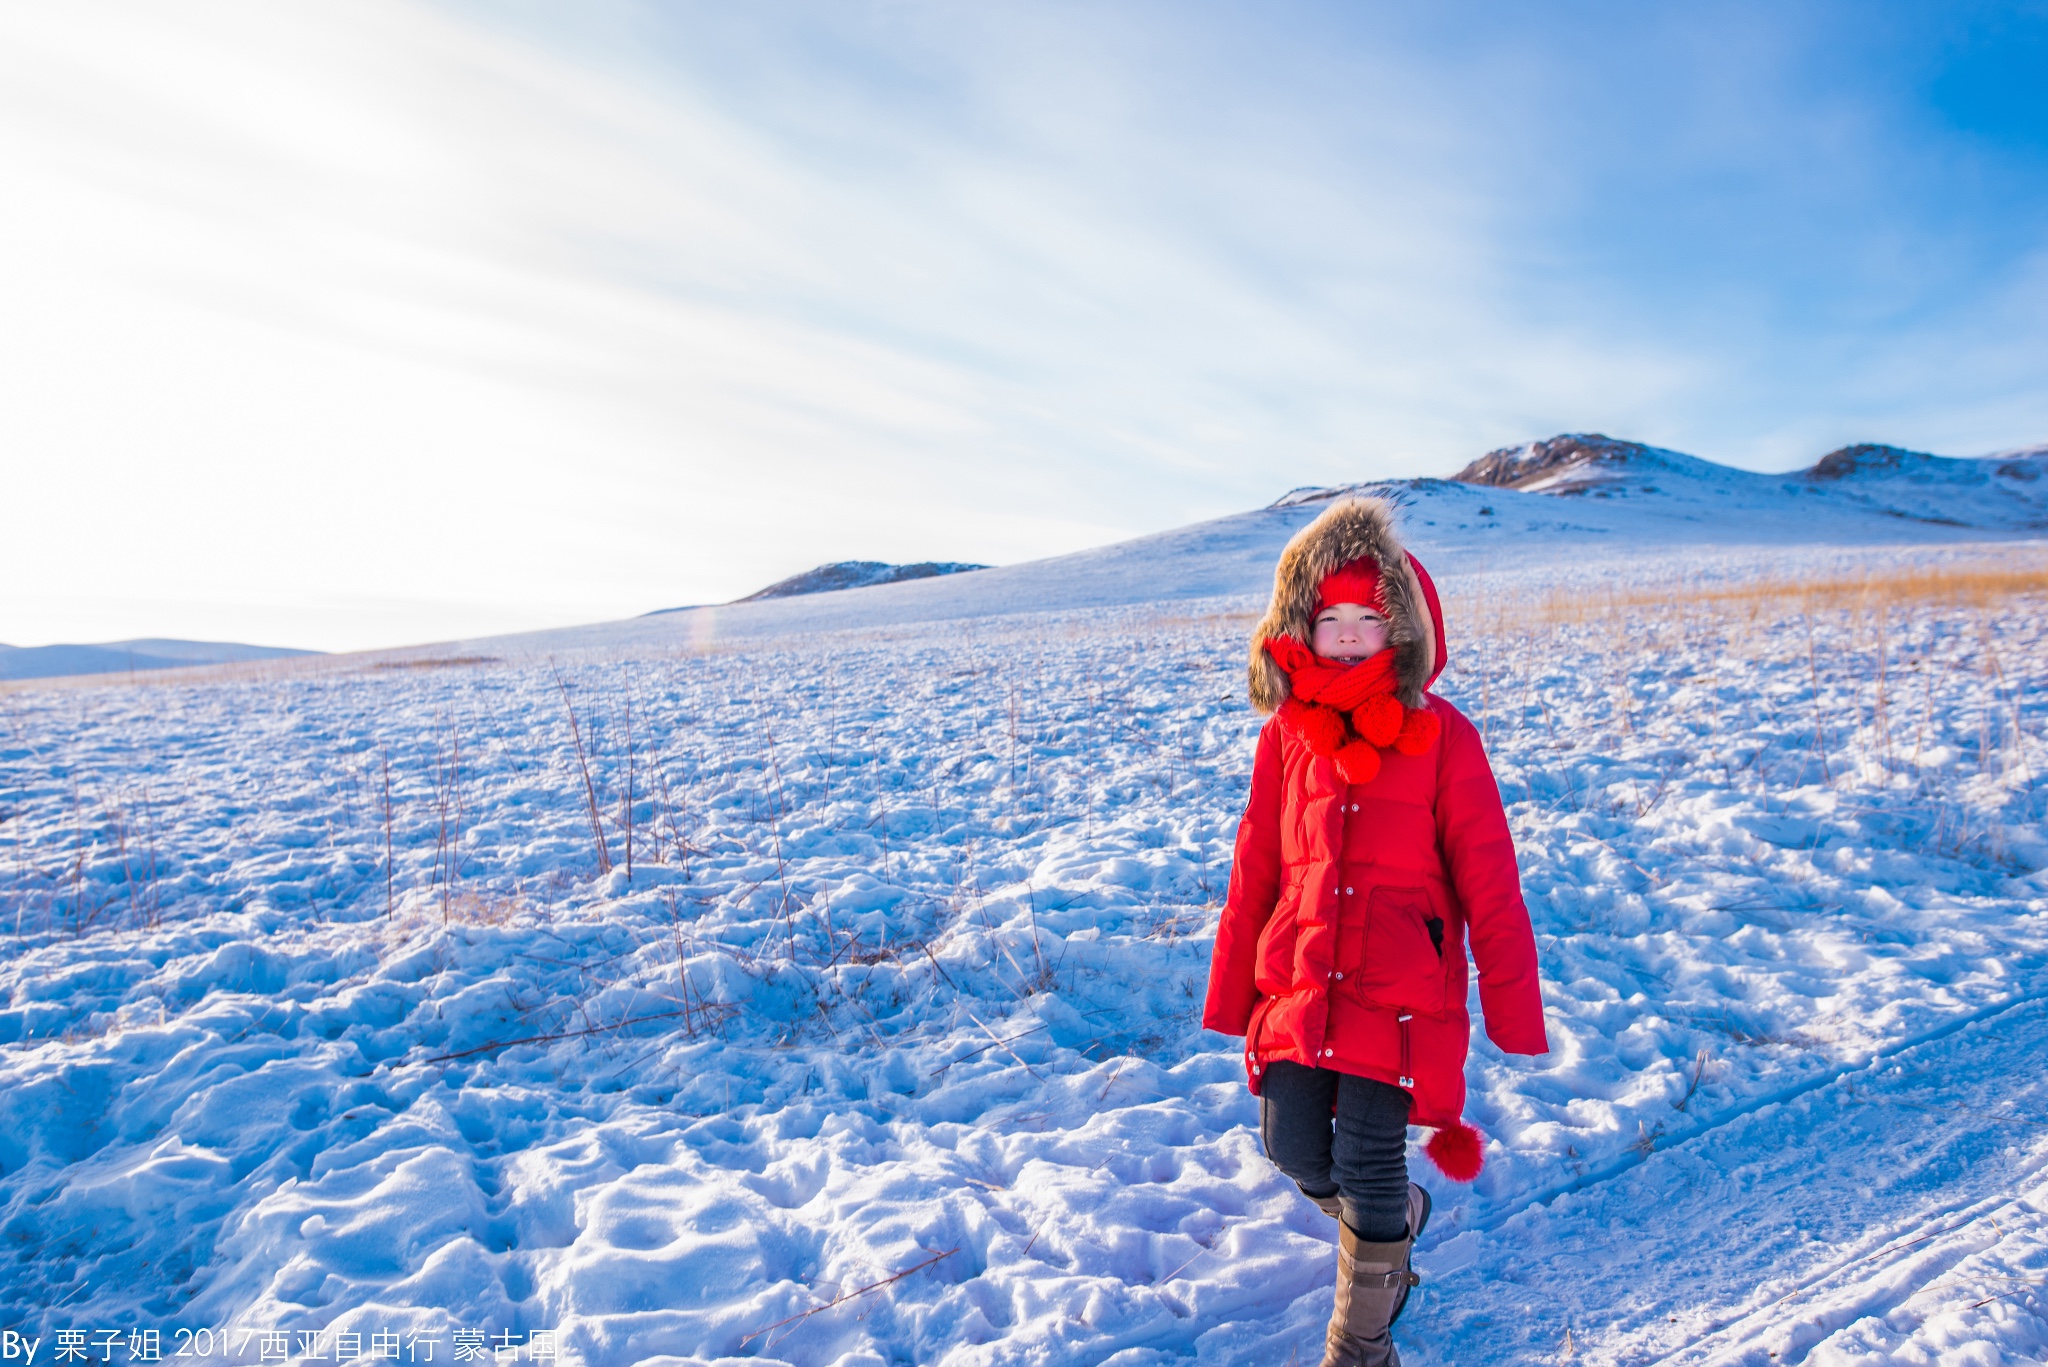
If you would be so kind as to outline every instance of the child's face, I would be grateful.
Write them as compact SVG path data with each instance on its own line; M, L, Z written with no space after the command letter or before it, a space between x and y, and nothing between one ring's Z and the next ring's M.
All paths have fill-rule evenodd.
M1386 648L1388 639L1387 622L1379 611L1371 607L1350 603L1339 603L1328 606L1318 613L1313 624L1311 649L1322 658L1350 663L1368 658Z

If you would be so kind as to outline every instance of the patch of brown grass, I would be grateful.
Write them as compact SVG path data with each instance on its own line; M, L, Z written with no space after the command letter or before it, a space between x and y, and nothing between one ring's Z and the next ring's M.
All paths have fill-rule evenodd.
M374 662L371 667L377 670L431 669L440 668L471 667L500 663L499 657L474 655L470 656L446 656L404 659L387 659Z
M1774 606L1799 610L1900 608L1923 605L1986 607L2019 596L2048 595L2048 558L2016 558L1994 562L1913 567L1807 579L1766 578L1741 583L1690 587L1676 584L1627 589L1552 591L1536 606L1535 616L1550 622L1581 622L1653 608L1695 605L1750 615Z

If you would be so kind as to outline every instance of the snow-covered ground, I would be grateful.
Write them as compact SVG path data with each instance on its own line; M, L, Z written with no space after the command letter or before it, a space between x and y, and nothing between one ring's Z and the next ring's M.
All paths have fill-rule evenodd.
M542 640L432 667L322 660L212 677L0 692L0 1330L127 1360L131 1328L226 1360L553 1350L558 1361L1035 1364L1315 1361L1333 1268L1332 1226L1262 1159L1235 1042L1198 1029L1199 1001L1257 722L1242 700L1244 597L899 624L806 638ZM2040 1120L2048 1046L2048 653L2041 594L1686 597L1701 582L1731 592L1757 574L2042 562L2039 548L1640 560L1620 586L1554 555L1533 569L1449 558L1452 663L1442 689L1481 724L1507 797L1539 940L1554 1052L1532 1063L1474 1045L1471 1118L1492 1138L1482 1179L1461 1189L1414 1161L1439 1203L1417 1261L1427 1282L1396 1334L1407 1362L2037 1362L2048 1350L2048 1137Z

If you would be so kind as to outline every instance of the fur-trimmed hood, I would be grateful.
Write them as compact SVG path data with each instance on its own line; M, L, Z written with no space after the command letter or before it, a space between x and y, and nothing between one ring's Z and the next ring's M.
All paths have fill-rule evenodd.
M1350 498L1333 504L1291 539L1277 563L1271 604L1252 634L1249 664L1249 697L1260 713L1271 713L1289 698L1289 677L1264 650L1263 642L1284 635L1309 644L1321 581L1333 571L1360 558L1374 561L1381 572L1381 601L1395 658L1398 699L1409 708L1421 708L1425 691L1444 668L1445 652L1442 612L1435 587L1421 565L1401 545L1394 530L1393 505L1380 498Z

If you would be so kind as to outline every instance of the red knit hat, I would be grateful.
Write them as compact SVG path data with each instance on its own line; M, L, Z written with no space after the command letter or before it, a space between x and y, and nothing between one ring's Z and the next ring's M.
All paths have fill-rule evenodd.
M1383 611L1384 605L1381 599L1381 571L1377 562L1369 558L1361 558L1345 564L1324 577L1319 586L1316 613L1336 603L1352 603Z

